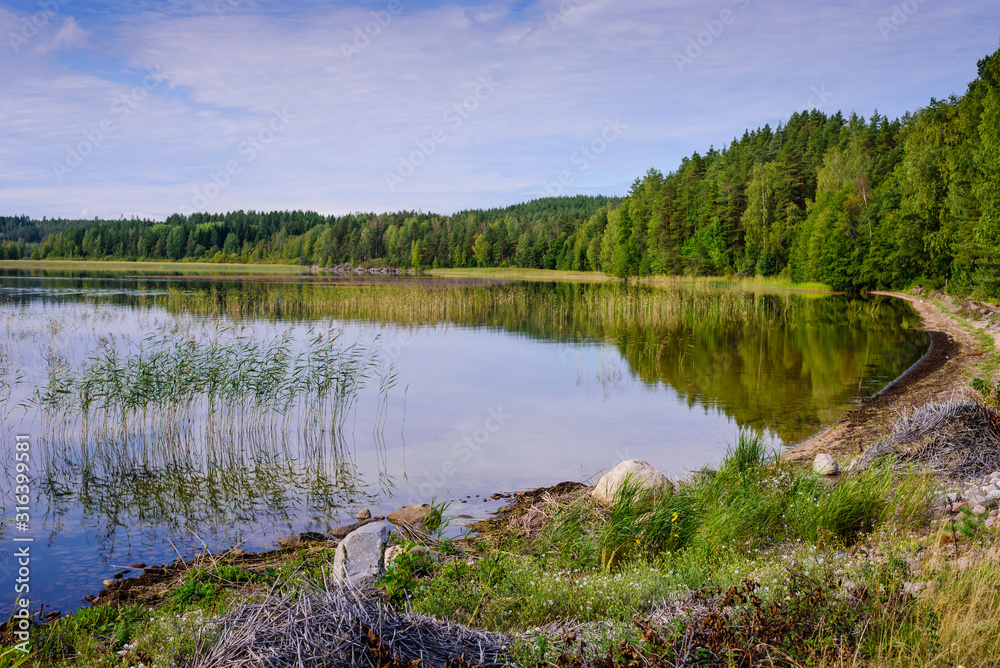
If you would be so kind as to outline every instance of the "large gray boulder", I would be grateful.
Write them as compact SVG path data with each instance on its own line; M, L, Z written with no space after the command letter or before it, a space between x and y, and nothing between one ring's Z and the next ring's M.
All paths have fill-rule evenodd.
M628 460L621 463L600 478L591 492L592 498L602 505L611 506L625 481L629 480L632 485L657 493L662 493L672 488L672 484L666 476L645 461L639 460Z
M385 547L394 528L392 524L386 521L379 521L361 527L349 534L338 546L334 559L333 575L336 582L361 589L370 588L378 577L385 572L383 559Z

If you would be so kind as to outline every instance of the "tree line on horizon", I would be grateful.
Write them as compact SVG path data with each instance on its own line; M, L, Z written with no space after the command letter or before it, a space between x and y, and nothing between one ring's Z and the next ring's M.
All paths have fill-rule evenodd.
M500 209L463 211L450 216L411 212L330 216L301 211L174 215L161 223L147 220L77 221L0 217L0 257L292 263L327 266L376 262L406 268L469 267L515 267L599 271L620 277L655 275L777 275L796 282L821 282L842 290L904 287L916 283L993 296L1000 295L1000 50L978 62L978 76L962 96L931 100L927 106L893 121L877 112L870 118L811 110L793 114L786 124L749 131L722 148L684 158L676 170L665 175L654 168L634 182L626 198L576 196L545 198Z

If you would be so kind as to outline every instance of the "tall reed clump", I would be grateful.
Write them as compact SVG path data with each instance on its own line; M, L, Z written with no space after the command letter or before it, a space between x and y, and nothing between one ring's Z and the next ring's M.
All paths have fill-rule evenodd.
M721 549L735 549L748 554L785 541L847 545L876 530L907 531L924 525L935 482L929 474L911 470L900 473L888 465L848 475L833 485L810 471L796 470L767 449L761 435L741 433L716 470L702 470L674 489L656 496L626 481L608 510L599 509L586 497L559 509L545 535L551 549L610 569L633 558L690 552L709 555Z
M51 363L46 384L36 388L34 400L41 413L44 427L53 441L78 440L85 460L88 447L112 446L124 464L133 458L143 464L170 462L180 453L206 443L283 441L291 433L298 433L308 445L317 435L341 430L368 382L377 377L380 393L386 394L396 381L392 366L384 366L376 344L346 343L337 328L309 328L304 340L296 340L287 332L262 341L231 327L221 329L213 336L199 338L173 332L148 335L135 350L122 350L108 343L91 353L79 368ZM379 402L375 428L383 422L384 400Z

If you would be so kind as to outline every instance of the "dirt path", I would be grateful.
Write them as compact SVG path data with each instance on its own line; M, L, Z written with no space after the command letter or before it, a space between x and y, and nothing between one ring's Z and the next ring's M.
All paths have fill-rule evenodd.
M962 394L968 396L974 393L969 384L976 368L985 352L979 345L974 333L943 312L929 300L922 297L892 292L875 292L909 301L923 319L925 328L932 336L932 348L924 358L887 390L855 409L835 425L793 447L784 457L793 460L811 458L823 451L841 459L848 459L861 453L865 447L883 438L901 413L931 401L938 401ZM1000 331L986 330L991 334L1000 349Z

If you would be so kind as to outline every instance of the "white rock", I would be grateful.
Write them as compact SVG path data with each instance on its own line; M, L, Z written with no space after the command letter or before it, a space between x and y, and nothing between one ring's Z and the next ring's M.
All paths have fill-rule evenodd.
M831 476L839 473L839 466L835 459L830 455L825 453L820 453L815 457L813 464L813 470L820 475Z
M982 505L976 505L973 509L973 513L976 515L985 515L988 511L986 507Z
M648 489L656 493L661 493L672 486L670 480L659 471L643 460L626 460L601 477L591 492L591 496L599 503L605 506L610 506L626 480L641 488Z

